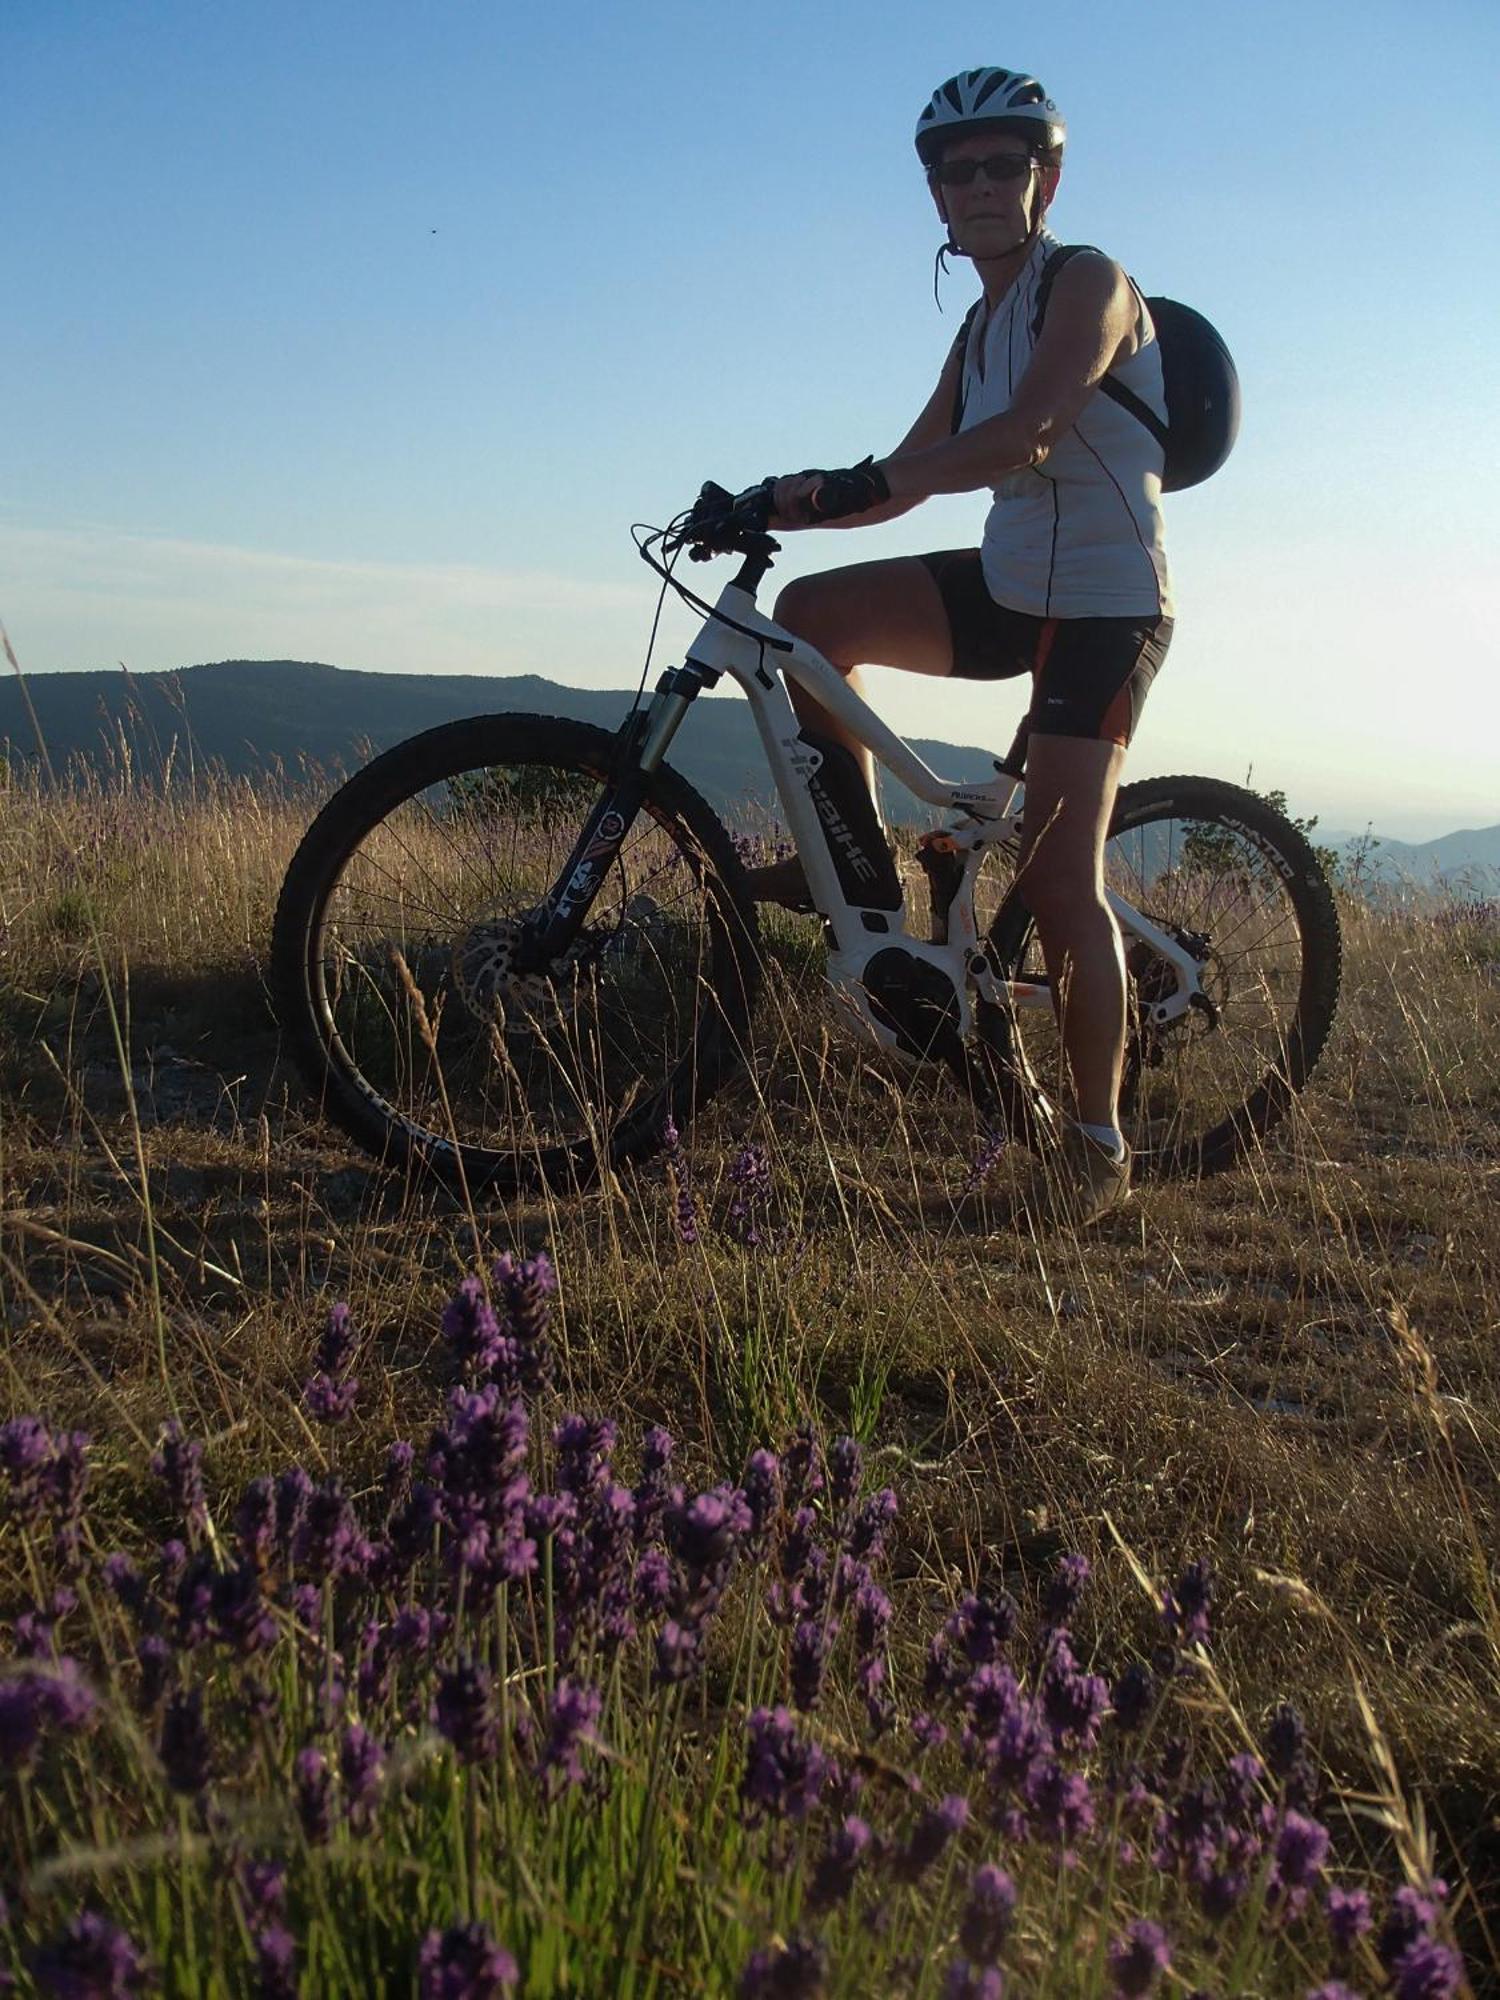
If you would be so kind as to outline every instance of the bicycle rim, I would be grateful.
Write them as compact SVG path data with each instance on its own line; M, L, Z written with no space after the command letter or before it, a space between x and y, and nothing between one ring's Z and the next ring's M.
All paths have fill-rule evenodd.
M557 732L511 732L501 761L477 748L353 825L319 892L305 944L309 995L330 1076L353 1098L354 1120L442 1170L459 1157L472 1183L510 1185L589 1176L601 1160L652 1149L669 1106L683 1113L732 1058L741 1023L736 911L720 870L670 794L687 787L660 772L578 935L560 959L543 971L526 973L516 961L524 924L554 885L605 775L607 757L580 755L565 724Z

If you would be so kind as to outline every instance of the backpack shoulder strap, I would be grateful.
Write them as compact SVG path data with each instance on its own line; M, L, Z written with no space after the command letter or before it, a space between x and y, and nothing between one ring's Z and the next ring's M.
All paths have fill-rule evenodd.
M1168 428L1143 400L1127 387L1107 374L1097 385L1099 391L1125 410L1144 426L1165 453L1169 450Z
M974 301L960 325L950 351L950 357L957 354L959 363L950 423L950 434L956 435L961 425L965 399L964 388L964 363L969 333L984 301L983 294Z
M1085 252L1097 253L1094 246L1078 244L1061 246L1049 256L1042 267L1032 315L1032 335L1034 340L1040 335L1047 307L1056 278L1068 262L1078 254Z
M1165 452L1167 448L1167 428L1143 400L1128 388L1107 374L1097 384L1098 390L1130 414L1145 427ZM1042 268L1032 320L1033 339L1039 336L1053 284L1066 262L1081 251L1092 250L1095 246L1071 245L1061 247L1050 256Z

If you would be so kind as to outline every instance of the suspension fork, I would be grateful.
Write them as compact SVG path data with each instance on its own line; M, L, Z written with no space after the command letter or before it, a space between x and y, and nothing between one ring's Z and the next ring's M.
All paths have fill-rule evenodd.
M683 667L664 671L648 709L634 711L623 728L613 772L538 912L527 922L516 969L525 972L543 972L567 950L577 936L637 818L648 785L696 695L719 678L719 671L690 661Z

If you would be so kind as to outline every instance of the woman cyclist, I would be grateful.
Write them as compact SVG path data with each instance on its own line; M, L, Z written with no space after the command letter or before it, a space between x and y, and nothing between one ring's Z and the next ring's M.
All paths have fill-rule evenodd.
M1025 73L987 66L953 76L934 93L917 123L916 146L951 251L973 260L984 294L917 421L890 455L843 471L793 474L776 482L773 525L782 529L889 521L935 494L992 491L981 547L851 565L793 581L779 595L774 616L852 678L862 663L982 681L1032 675L1021 879L1047 964L1072 1081L1074 1116L1065 1129L1069 1214L1092 1220L1129 1194L1130 1156L1117 1121L1128 1003L1120 933L1104 898L1103 849L1126 750L1173 630L1160 507L1163 450L1142 422L1095 388L1108 372L1165 419L1160 357L1148 308L1119 265L1095 250L1074 253L1048 275L1044 311L1037 311L1044 270L1061 245L1044 223L1060 179L1066 126L1041 84ZM760 899L797 903L807 892L797 859L751 875ZM793 690L802 720L859 754L873 793L873 760L814 700Z

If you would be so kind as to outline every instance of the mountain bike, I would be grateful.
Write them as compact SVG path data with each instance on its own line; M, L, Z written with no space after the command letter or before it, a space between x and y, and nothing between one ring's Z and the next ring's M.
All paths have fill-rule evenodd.
M826 978L864 1032L916 1064L941 1063L973 1101L986 1130L1048 1145L1068 1089L1051 988L1015 869L1020 844L1025 728L983 784L940 779L815 650L759 611L755 596L773 560L769 482L736 496L710 484L670 527L638 532L641 555L705 621L687 652L614 732L567 719L511 712L431 728L377 757L328 800L295 852L276 911L271 962L275 999L292 1054L329 1117L381 1158L492 1195L587 1183L606 1166L649 1156L744 1065L764 969L761 925L730 830L665 758L694 701L728 674L746 696L827 943ZM1208 1172L1228 1165L1281 1120L1313 1069L1333 1023L1340 977L1340 926L1329 885L1305 835L1255 793L1210 778L1151 778L1120 790L1107 847L1107 894L1123 937L1130 1005L1121 1119L1141 1173ZM945 817L917 843L912 898L850 750L800 724L787 683L803 687L916 796ZM676 574L684 550L692 560L738 555L739 570L710 604Z

